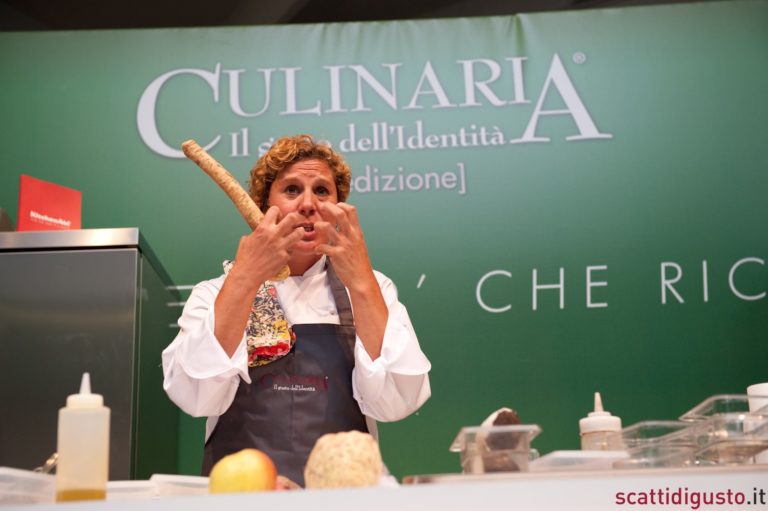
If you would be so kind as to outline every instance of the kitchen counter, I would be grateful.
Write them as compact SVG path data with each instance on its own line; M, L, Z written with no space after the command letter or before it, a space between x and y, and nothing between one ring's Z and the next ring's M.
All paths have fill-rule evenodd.
M42 511L64 511L70 509L98 511L125 511L140 508L147 511L183 510L190 511L265 509L295 510L330 509L338 511L378 511L422 511L426 509L438 509L442 511L483 509L490 510L532 509L541 510L602 510L615 509L621 504L642 507L643 500L654 509L768 509L768 465L681 469L653 469L582 472L513 473L482 476L430 476L439 483L406 485L394 488L347 489L176 497L145 501L115 501L3 507L3 511L12 509ZM705 505L704 495L722 500L721 504ZM682 500L678 505L668 501L676 496ZM737 504L743 496L745 503Z
M93 391L104 396L104 403L111 409L109 475L118 480L149 478L154 472L173 473L179 471L177 437L179 410L168 398L162 388L161 352L176 335L180 296L169 276L137 228L116 228L57 231L0 232L0 339L3 343L0 364L0 465L29 469L40 465L56 450L58 413L70 394L78 390L83 372L89 372Z

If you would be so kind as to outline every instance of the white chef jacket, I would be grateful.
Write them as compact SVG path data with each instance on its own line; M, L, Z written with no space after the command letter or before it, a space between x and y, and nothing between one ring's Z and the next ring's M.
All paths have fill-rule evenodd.
M251 384L248 370L245 334L232 357L227 356L214 335L215 318L214 303L225 279L225 274L217 278L199 283L194 287L178 322L180 330L175 339L162 353L164 388L171 400L189 415L198 417L207 416L206 440L211 433L218 419L232 404L241 379ZM388 316L380 357L372 361L358 336L354 348L355 364L352 375L353 394L366 418L370 432L376 437L376 421L395 421L408 416L420 407L431 395L428 373L432 365L421 350L406 309L398 300L396 289L392 281L379 272L374 271L388 309ZM289 324L340 323L325 269L326 258L324 256L304 274L273 283Z

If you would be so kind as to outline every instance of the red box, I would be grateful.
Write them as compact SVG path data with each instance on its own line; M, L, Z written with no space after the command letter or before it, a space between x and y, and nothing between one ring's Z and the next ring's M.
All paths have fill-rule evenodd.
M20 180L17 231L69 230L81 228L81 211L82 195L80 191L22 174Z

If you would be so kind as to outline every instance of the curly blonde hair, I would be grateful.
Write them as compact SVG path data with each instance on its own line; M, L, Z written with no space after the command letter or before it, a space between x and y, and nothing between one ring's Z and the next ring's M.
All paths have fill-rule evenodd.
M249 188L249 194L262 211L266 212L268 208L267 204L271 186L281 171L290 165L299 161L311 159L323 161L328 165L333 175L339 203L345 201L350 191L351 173L349 167L339 153L334 152L330 146L316 142L311 135L305 134L282 137L275 142L265 154L259 158L250 173Z

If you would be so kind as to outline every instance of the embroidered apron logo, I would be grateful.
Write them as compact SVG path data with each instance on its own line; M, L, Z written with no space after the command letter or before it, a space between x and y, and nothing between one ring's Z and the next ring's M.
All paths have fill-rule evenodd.
M328 391L328 376L299 375L279 374L268 373L259 378L259 385L263 388L278 391L310 392L323 391Z

